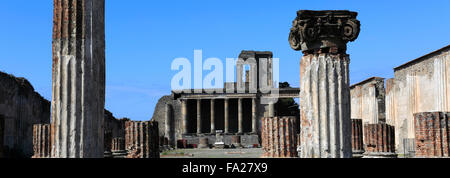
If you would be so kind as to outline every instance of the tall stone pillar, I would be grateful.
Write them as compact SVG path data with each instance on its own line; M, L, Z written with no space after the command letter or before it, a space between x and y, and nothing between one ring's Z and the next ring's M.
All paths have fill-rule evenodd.
M229 99L225 99L224 102L224 123L225 121L224 126L225 134L231 133L229 131Z
M52 90L52 106L51 117L54 127L54 145L52 149L52 157L59 158L103 158L104 154L104 132L103 132L105 93L105 25L104 21L105 7L105 0L80 0L76 1L62 0L54 0L53 47Z
M183 99L181 101L181 115L182 119L183 135L188 134L188 122L187 117L188 119L187 114L187 100Z
M257 123L258 125L257 118L257 102L256 98L253 98L252 101L252 133L256 134L257 132L257 126L258 128Z
M238 133L241 134L243 133L243 100L244 99L240 98L238 100Z
M210 110L211 118L211 134L215 134L216 133L215 122L215 100L213 99L211 99L211 112Z
M201 99L198 99L197 102L197 134L201 134L202 132L202 122L201 117L202 119L201 111L202 113L201 106Z
M298 17L294 20L289 39L291 46L294 50L302 50L304 55L301 61L300 68L300 96L301 116L300 151L299 155L304 158L352 158L352 145L351 141L352 135L350 112L349 66L350 59L346 52L346 44L350 41L354 41L358 37L360 29L360 23L356 18L358 13L347 11L303 11L298 11Z

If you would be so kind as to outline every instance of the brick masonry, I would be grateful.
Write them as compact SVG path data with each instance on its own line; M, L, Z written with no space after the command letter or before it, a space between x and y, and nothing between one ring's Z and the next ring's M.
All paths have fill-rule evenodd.
M430 158L435 157L449 157L450 151L449 137L450 131L450 123L449 119L450 113L440 112L427 112L421 113L414 114L415 121L416 157L426 157Z
M52 145L51 136L52 131L51 126L50 124L37 124L33 126L33 146L34 154L32 158L50 158L51 154Z
M396 156L395 151L395 130L394 126L389 125L385 123L381 123L377 124L365 124L364 127L364 133L365 155L391 156Z
M152 121L141 122L131 121L127 121L125 124L125 146L128 153L128 158L159 158L159 139L158 122Z
M364 149L363 134L363 128L362 119L352 119L352 149L354 157L355 155L364 153Z
M113 139L112 140L112 144L111 148L112 152L123 151L125 150L125 139L123 138L115 138Z
M284 158L297 157L297 145L295 121L296 117L266 117L262 119L262 146L264 153L262 157L275 158Z

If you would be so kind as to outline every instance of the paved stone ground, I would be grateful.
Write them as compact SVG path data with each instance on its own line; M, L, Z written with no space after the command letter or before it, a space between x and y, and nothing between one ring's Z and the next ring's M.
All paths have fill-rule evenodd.
M260 158L263 153L262 149L260 148L252 148L250 149L181 149L163 152L161 155L161 158Z

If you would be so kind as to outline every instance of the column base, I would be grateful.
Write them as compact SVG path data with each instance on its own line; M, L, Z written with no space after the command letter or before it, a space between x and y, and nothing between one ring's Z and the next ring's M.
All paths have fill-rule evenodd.
M371 152L369 153L365 153L363 154L363 158L397 158L398 156L399 155L395 153L379 152Z
M355 150L357 151L353 151L352 155L353 153L353 158L363 158L364 156L364 152L366 151L360 150Z

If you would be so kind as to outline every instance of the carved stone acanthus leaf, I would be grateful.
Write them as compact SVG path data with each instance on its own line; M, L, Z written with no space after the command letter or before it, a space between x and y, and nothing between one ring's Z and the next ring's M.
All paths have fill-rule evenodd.
M293 22L293 26L290 33L289 40L291 47L295 50L307 51L335 47L344 51L346 50L346 44L350 41L356 40L360 32L360 23L356 18L358 13L349 11L316 11L302 10L297 12L297 17Z

